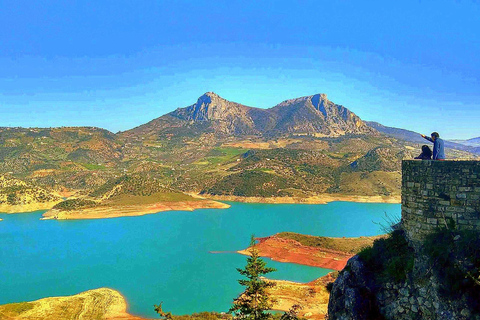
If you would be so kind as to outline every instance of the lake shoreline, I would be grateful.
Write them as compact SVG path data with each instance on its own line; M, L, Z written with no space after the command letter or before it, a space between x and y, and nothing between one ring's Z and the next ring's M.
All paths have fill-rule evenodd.
M295 197L247 197L233 196L211 195L201 195L203 198L221 201L228 201L250 203L284 204L327 204L331 202L338 201L365 203L382 203L401 204L401 196L372 196L350 195L324 194L319 195L305 198Z
M8 319L40 319L53 320L60 319L66 316L69 318L78 318L95 319L100 318L114 320L148 320L150 319L132 315L127 312L128 305L125 297L119 292L113 289L107 288L98 288L67 296L46 297L34 301L13 303L0 305L0 317L4 316ZM21 303L22 308L14 308Z
M273 287L268 289L269 296L274 300L273 309L277 311L289 311L293 305L301 305L302 307L298 312L298 317L316 320L326 319L325 317L328 312L329 293L326 287L330 283L335 281L336 277L335 273L331 272L326 275L306 283L301 283L285 280L273 280L264 278L266 281L276 283Z
M34 203L30 204L16 205L12 205L0 204L0 213L11 214L23 213L44 210L48 210L50 209L61 201L56 201L54 202Z
M348 260L364 248L372 245L375 240L386 237L383 235L368 237L348 237L350 238L321 237L298 234L298 233L283 232L268 237L256 238L258 243L254 244L260 256L269 258L275 261L284 262L335 270L340 272L346 265ZM250 255L251 247L242 250L236 252L244 255Z
M71 220L94 219L100 219L122 217L143 216L141 215L151 214L168 211L193 211L197 209L225 209L230 208L230 205L221 202L209 200L194 200L190 201L178 201L162 202L140 205L127 205L101 206L76 210L67 210L51 209L42 215L42 220L56 219L57 220Z
M192 211L196 209L223 209L231 207L219 201L250 203L279 204L326 204L336 201L340 201L362 203L386 203L397 204L401 203L401 196L371 196L349 195L324 194L306 198L294 197L249 197L227 196L202 195L195 193L185 193L205 202L204 204L200 205L195 201L165 202L159 202L154 204L144 205L114 206L103 206L78 210L64 211L52 209L58 202L50 202L21 205L0 205L0 213L13 214L30 212L42 210L48 210L43 219L57 219L61 220L70 219L93 219L110 218L128 216L141 216L141 215L173 210L186 211Z
M353 254L326 248L305 246L294 240L280 238L275 236L271 236L262 238L256 238L260 242L255 245L255 247L258 251L260 256L269 258L275 261L287 263L292 263L309 266L317 267L339 271L345 267L349 259L355 255ZM250 255L249 251L251 248L237 251L237 253L244 255Z

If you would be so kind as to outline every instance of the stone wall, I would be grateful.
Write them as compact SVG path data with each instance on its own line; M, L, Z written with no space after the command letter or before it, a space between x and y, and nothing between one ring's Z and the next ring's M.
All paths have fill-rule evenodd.
M457 290L454 295L446 295L443 288L444 278L438 270L444 266L437 264L432 264L422 247L424 237L443 225L460 230L476 230L480 233L480 161L438 161L404 160L402 164L402 223L399 231L404 231L409 244L414 250L413 269L405 275L405 279L401 280L378 278L376 268L368 265L358 255L350 259L333 284L328 307L329 320L355 320L388 319L404 320L419 319L446 320L480 320L478 301L478 291Z
M442 161L402 160L402 224L408 239L414 247L418 247L426 235L441 225L449 224L460 230L480 230L480 161Z

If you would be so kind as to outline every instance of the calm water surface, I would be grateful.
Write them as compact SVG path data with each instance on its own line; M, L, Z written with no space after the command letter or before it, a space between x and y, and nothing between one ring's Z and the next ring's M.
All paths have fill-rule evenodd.
M344 202L334 202L327 205L257 204L233 203L229 210L203 209L192 212L174 211L136 217L93 220L59 221L39 219L44 211L11 215L1 214L0 231L0 304L33 300L49 296L71 295L94 288L109 287L120 291L127 298L130 313L145 316L156 317L152 306L164 300L164 308L176 314L182 314L203 311L227 311L232 301L242 290L235 280L240 279L236 268L245 266L245 257L234 253L213 254L209 251L233 251L247 247L251 234L260 237L284 231L323 236L342 237L371 236L383 233L382 226L387 225L385 215L394 218L400 216L400 204L367 204ZM268 265L279 269L270 278L307 282L324 275L331 270L269 261Z

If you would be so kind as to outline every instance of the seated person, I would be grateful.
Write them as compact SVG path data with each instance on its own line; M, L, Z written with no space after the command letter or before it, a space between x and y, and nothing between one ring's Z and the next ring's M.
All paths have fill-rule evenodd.
M422 153L418 156L413 159L429 160L432 160L432 150L427 145L423 145L422 148Z

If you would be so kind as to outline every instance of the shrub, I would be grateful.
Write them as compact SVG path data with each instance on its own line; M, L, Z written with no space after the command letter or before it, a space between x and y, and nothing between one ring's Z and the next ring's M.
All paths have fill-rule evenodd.
M67 211L85 208L95 207L97 204L95 201L83 199L69 199L54 205L53 209L65 210Z
M430 262L433 266L432 270L438 278L440 283L440 293L448 298L455 299L463 295L467 297L470 307L480 313L480 302L477 300L480 295L480 239L477 232L466 230L461 231L442 228L433 233L428 235L423 245L423 251L429 258Z
M387 238L383 238L375 240L373 246L364 248L359 254L359 258L365 263L367 270L371 272L376 279L378 283L382 284L390 280L393 280L399 282L405 279L408 273L412 271L414 263L414 251L408 244L405 238L403 230L394 230L389 234Z

